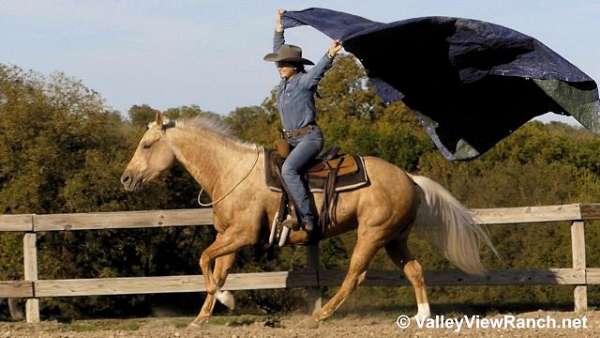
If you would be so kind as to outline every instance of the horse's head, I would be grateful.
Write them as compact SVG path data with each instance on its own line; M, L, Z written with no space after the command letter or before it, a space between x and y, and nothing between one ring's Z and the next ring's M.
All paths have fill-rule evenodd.
M172 123L164 119L160 113L157 113L155 121L149 124L147 130L141 139L133 156L123 173L121 177L121 181L126 191L133 191L139 189L143 183L147 182L155 178L163 171L169 168L175 162L175 156L164 136L168 128L173 126Z

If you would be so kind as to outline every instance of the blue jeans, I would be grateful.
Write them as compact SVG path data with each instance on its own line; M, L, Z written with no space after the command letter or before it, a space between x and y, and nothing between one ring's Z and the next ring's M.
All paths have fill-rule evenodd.
M297 207L297 212L305 225L307 231L312 231L316 225L316 216L311 207L310 193L302 182L301 177L305 171L309 169L305 166L319 154L323 147L324 140L320 129L316 128L301 137L289 138L288 141L292 149L282 165L282 176L291 196Z

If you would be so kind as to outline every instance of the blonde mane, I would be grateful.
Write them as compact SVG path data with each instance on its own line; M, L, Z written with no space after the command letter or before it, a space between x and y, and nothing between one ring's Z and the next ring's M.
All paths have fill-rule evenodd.
M182 118L175 120L175 127L183 129L194 130L197 132L210 132L219 136L245 148L255 150L257 146L255 143L243 141L233 134L233 131L219 119L210 117L198 116L199 117L187 118ZM164 123L170 123L167 118Z

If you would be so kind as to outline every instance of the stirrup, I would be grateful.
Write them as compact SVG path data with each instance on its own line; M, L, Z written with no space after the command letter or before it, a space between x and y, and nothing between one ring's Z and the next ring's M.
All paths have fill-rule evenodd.
M276 236L278 239L278 245L279 247L283 247L286 243L289 235L291 231L296 229L294 228L298 226L298 225L296 221L295 222L289 214L286 219L282 222L276 224L277 229L276 230L277 233Z

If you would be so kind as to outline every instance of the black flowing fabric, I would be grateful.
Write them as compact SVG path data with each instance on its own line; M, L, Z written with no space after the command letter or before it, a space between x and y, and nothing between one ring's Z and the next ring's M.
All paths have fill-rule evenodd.
M386 23L375 22L355 15L321 8L311 8L301 11L289 11L284 13L284 27L289 28L308 24L332 38L342 41L345 50L352 53L360 60L379 95L387 102L401 100L416 113L427 132L445 157L450 160L467 160L479 156L533 117L550 112L572 116L593 132L600 133L600 107L596 82L579 69L536 39L505 27L482 21L449 17L425 17Z

